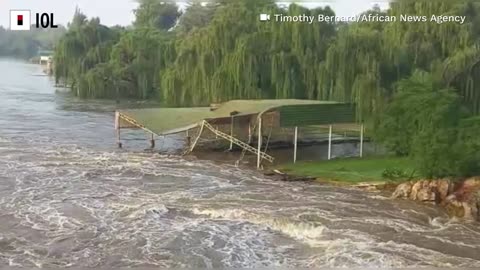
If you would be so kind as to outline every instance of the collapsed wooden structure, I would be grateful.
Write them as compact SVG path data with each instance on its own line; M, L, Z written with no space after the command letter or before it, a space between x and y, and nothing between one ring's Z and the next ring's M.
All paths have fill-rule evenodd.
M219 104L213 104L209 107L179 108L164 108L125 110L118 110L115 114L115 128L117 132L117 139L118 147L122 146L120 134L121 129L141 129L150 134L151 146L155 147L155 137L181 133L194 134L197 130L192 142L187 134L189 141L185 154L193 151L201 138L207 131L217 139L223 139L230 143L230 150L235 145L243 150L242 157L247 152L257 155L257 168L261 167L262 159L273 163L275 158L267 154L268 145L272 136L272 130L278 130L293 129L294 137L294 162L296 161L298 134L298 128L308 126L321 126L329 130L328 144L329 143L328 157L331 158L331 150L333 125L341 125L347 130L358 131L360 135L360 157L363 152L363 126L355 123L355 109L353 105L344 103L308 100L282 99L278 100L234 100ZM252 145L256 141L256 148Z

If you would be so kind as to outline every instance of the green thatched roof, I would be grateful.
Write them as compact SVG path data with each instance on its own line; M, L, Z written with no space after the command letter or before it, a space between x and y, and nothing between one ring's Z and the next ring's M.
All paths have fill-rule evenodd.
M261 114L268 111L286 106L320 105L323 104L341 104L336 102L305 100L282 99L280 100L234 100L219 104L218 108L212 111L210 107L176 108L164 108L146 109L124 110L119 111L120 115L135 121L140 126L153 132L158 135L163 135L181 132L197 126L203 120L217 119L231 117L231 113L234 112L236 116Z

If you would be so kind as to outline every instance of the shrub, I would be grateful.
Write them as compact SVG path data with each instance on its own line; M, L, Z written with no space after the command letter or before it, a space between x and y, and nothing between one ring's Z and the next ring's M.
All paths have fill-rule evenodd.
M457 174L464 176L469 176L480 175L480 117L477 116L464 119L460 122L458 136L457 144L454 148L457 150L457 154L458 158L456 163L457 165Z
M426 177L440 177L464 173L460 167L455 165L458 159L458 125L465 112L462 107L460 98L453 89L445 89L437 90L429 73L417 71L410 78L400 81L397 86L397 90L392 101L388 107L379 128L378 137L388 149L398 155L407 155L416 161L419 172Z
M382 173L382 178L395 181L396 180L401 180L408 179L412 177L412 174L409 174L408 172L401 170L397 168L394 168L390 169L385 169Z

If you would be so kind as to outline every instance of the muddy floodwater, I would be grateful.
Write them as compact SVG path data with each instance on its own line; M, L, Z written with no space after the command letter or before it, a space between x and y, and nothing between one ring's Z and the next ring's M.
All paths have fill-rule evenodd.
M202 161L142 151L148 142L131 141L123 151L115 148L113 118L116 104L111 102L79 100L56 88L49 78L41 75L40 67L19 62L0 60L0 267L13 266L54 268L59 267L188 267L192 268L259 267L413 267L426 266L449 267L480 267L480 225L451 220L438 208L407 201L391 200L383 195L350 189L303 183L275 182L252 170L214 161ZM183 139L173 137L157 144L162 149L180 148Z

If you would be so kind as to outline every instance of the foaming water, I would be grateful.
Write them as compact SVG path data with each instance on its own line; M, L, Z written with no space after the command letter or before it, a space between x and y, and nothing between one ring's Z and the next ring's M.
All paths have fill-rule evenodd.
M0 84L0 266L37 267L47 268L60 267L187 267L191 268L264 267L480 267L480 231L477 225L451 220L438 208L406 201L392 200L384 194L303 183L288 183L271 181L255 171L226 164L142 151L144 142L129 142L124 150L114 149L112 124L115 103L79 100L54 91L48 77L30 76L38 73L38 67L14 62L0 62L0 72L6 76ZM181 139L173 137L162 142L162 150L180 148ZM128 133L126 137L139 138L144 134Z

